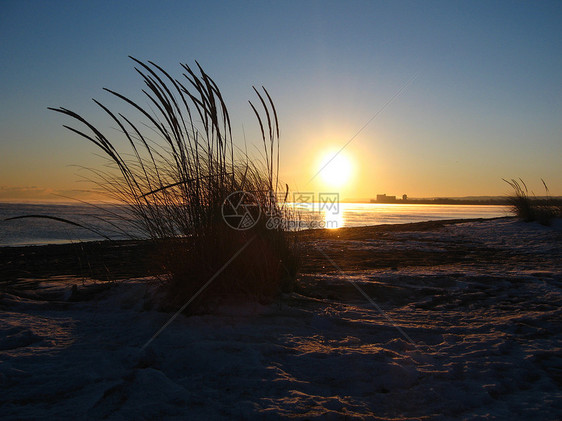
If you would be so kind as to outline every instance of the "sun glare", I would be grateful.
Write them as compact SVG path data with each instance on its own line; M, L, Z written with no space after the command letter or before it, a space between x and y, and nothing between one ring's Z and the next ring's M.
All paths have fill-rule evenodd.
M350 180L353 170L353 166L350 159L342 152L338 153L336 151L324 155L319 166L319 176L327 188L339 188L345 186Z

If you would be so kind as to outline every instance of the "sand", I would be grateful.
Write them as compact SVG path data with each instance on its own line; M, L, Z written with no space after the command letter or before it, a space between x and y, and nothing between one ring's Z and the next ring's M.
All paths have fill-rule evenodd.
M145 349L141 348L171 316L153 309L155 286L137 264L152 252L138 244L120 244L119 253L108 251L108 273L118 273L114 282L105 282L94 261L81 266L74 245L0 249L3 279L0 300L0 418L5 419L49 419L65 417L91 419L557 419L562 418L562 231L507 219L462 222L438 222L303 233L305 263L295 291L268 305L253 304L221 306L212 314L179 317ZM106 245L91 245L100 257Z

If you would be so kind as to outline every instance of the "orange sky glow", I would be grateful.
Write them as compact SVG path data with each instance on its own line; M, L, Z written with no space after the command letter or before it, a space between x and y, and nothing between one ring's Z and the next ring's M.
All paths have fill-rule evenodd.
M260 148L259 128L246 100L253 98L252 86L266 86L276 104L281 130L281 159L280 180L294 191L338 191L342 200L368 200L381 193L419 197L504 196L511 190L502 179L523 178L533 193L543 195L542 177L553 195L562 195L562 54L561 3L431 2L426 5L415 2L311 2L297 7L290 3L210 6L206 3L152 5L143 1L144 8L122 1L107 14L107 3L29 2L7 1L2 9L0 87L0 201L36 201L101 200L89 192L95 186L82 180L89 175L82 167L101 168L96 148L61 126L70 122L46 107L67 107L99 123L106 134L115 130L90 99L94 98L118 110L125 109L101 89L107 87L128 95L140 95L143 85L128 55L159 63L174 76L181 77L180 61L192 65L196 59L219 85L229 106L236 145L253 153ZM316 176L324 161L343 147L340 157ZM143 29L142 41L136 34L139 27Z

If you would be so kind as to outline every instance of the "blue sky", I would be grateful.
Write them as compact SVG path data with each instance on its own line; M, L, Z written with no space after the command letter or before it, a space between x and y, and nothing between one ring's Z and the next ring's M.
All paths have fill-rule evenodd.
M95 166L94 148L61 127L70 121L46 109L50 106L65 106L95 120L101 116L90 98L119 107L101 88L107 87L135 97L143 86L128 55L157 62L179 77L181 61L192 65L197 59L223 90L232 115L235 136L240 140L243 127L249 142L257 138L257 128L246 100L253 98L251 85L266 85L276 104L280 115L282 160L281 178L298 190L330 189L318 179L307 184L325 154L342 146L406 84L402 92L344 150L354 169L350 183L341 187L342 197L368 198L380 193L419 196L501 195L510 191L501 178L522 177L537 194L542 194L540 178L544 178L553 194L562 195L562 2L429 1L347 2L285 1L241 2L126 1L3 1L0 5L0 199L46 195L84 188L71 164Z

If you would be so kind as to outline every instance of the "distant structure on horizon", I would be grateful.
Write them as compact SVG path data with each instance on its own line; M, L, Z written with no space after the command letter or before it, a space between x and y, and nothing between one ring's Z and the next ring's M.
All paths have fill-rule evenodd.
M385 194L377 194L376 199L377 200L371 200L371 202L376 203L393 203L397 202L397 200L396 196L388 196ZM403 197L403 199L405 195L406 196L405 194Z
M401 199L395 196L391 196L384 194L377 194L375 199L370 199L370 203L386 203L384 204L395 203L422 204L426 204L461 205L509 205L510 203L509 198L499 197L471 197L449 198L438 197L436 198L408 198L407 194L403 194Z

